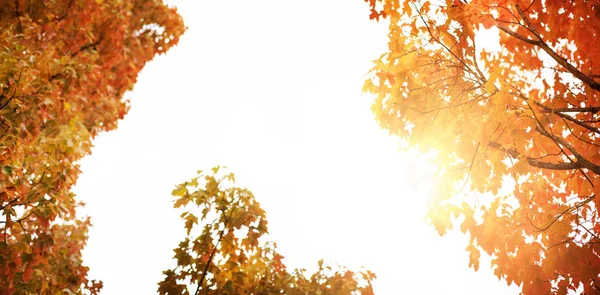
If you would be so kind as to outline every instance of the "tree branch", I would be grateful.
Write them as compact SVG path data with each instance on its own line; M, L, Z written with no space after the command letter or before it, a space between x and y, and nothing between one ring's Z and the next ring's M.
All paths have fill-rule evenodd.
M562 108L550 108L546 106L545 108L548 108L553 113L561 113L566 112L564 113L573 112L587 112L596 113L600 111L600 107L582 107Z
M533 224L533 222L529 219L528 215L527 217L530 223L536 230L540 232L548 230L552 225L556 222L564 215L570 213L570 212L579 208L588 203L595 198L595 195L590 195L592 196L589 196L585 199L571 207L570 207L556 215L551 222L547 225L543 227L539 227Z
M87 44L83 46L71 54L71 57L73 57L80 53L81 52L93 47L97 46L102 40L102 38L98 38L97 40L89 44Z
M19 76L15 84L15 88L13 94L9 97L7 101L0 106L0 110L4 108L9 104L12 99L16 97L17 90L19 85L22 74L22 69L20 69L19 74ZM4 98L4 96L1 97Z
M225 231L227 228L227 224L232 216L235 209L235 207L233 207L230 212L229 216L227 217L226 217L223 228L219 234L219 238L213 250L212 251L208 261L203 272L197 287L195 291L194 295L198 295L199 292L201 288L203 281L204 281L208 271L211 263L217 250L217 248L224 235Z
M577 160L577 162L573 162L579 164L579 168L584 168L590 170L600 176L600 166L596 165L597 164L592 163L579 154L576 149L567 142L564 139L553 134L550 134L538 126L534 129L543 135L552 139L560 144L569 150Z
M502 31L524 42L537 46L539 46L540 41L532 40L524 36L522 36L503 27L499 25L496 26Z
M583 168L590 170L600 175L600 166L591 163L582 157L578 153L573 155L579 160L575 162L565 162L553 163L541 161L540 160L528 157L525 157L525 160L532 166L543 169L558 170L573 170ZM514 149L504 147L500 144L496 142L490 141L487 145L493 148L503 151L508 154L512 158L519 158L522 154ZM582 158L580 160L578 156ZM567 146L564 147L568 148Z
M68 14L71 8L74 1L75 0L70 0L67 7L66 11L60 16L57 18L55 19L58 21L62 21Z
M5 208L19 200L20 199L16 198L10 201L6 204L1 207L0 206L0 210L4 210Z
M35 215L39 217L34 211L32 211L28 214L22 217L11 221L13 223L20 223L25 220L29 218L30 216ZM8 221L0 221L0 223L10 224L9 223Z
M546 112L553 113L561 117L587 129L596 133L600 134L600 129L584 123L568 115L557 112L551 108L548 107L536 101L534 101L534 103L544 109Z

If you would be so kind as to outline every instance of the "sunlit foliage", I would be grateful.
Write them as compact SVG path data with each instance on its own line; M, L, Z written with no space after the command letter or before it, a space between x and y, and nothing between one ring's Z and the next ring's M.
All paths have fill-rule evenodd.
M519 0L426 1L366 0L371 10L371 19L389 21L389 49L375 63L371 76L364 85L364 91L374 94L375 100L372 108L381 126L423 151L438 151L434 160L439 168L439 184L429 208L429 218L442 236L451 225L451 220L456 218L462 231L470 234L469 250L473 269L478 270L480 250L491 255L495 274L508 282L520 285L524 294L565 294L570 290L579 290L587 294L600 292L600 225L598 213L600 186L600 67L600 2L584 0L562 1ZM499 35L499 44L485 44L479 40ZM509 187L510 193L502 193L502 185Z

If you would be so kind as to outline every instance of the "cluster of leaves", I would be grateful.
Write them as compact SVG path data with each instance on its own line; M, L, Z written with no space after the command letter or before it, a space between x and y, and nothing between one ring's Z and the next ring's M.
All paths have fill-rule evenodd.
M150 59L174 46L185 29L181 18L174 9L164 5L161 0L109 0L105 1L83 0L0 0L0 254L0 294L45 294L89 292L96 295L102 284L87 279L87 268L82 265L81 251L85 244L89 220L76 219L76 211L78 204L71 190L79 173L77 161L90 152L91 141L99 132L113 129L129 109L122 95L133 87L139 72Z
M376 277L370 270L356 273L349 270L336 270L320 261L316 273L307 279L304 269L288 272L282 261L283 257L276 250L274 243L262 243L260 238L267 233L267 222L264 211L249 190L235 186L234 174L220 175L216 166L210 174L204 174L200 170L198 176L177 186L172 194L177 198L173 207L187 209L181 216L185 223L187 237L174 249L177 266L173 269L164 271L165 278L159 284L158 292L162 295L203 294L336 294L373 294L371 283Z
M598 210L600 203L600 69L600 2L584 0L560 1L516 0L430 1L366 0L370 6L372 19L386 18L390 21L389 49L376 63L363 89L376 97L372 108L381 126L423 151L435 150L440 179L428 216L442 236L456 218L462 231L470 234L471 265L478 270L480 250L489 254L497 276L521 286L524 294L562 294L579 289L586 293L600 292L600 218ZM498 50L482 49L477 37L499 34ZM502 194L500 188L510 183L515 186L509 194ZM463 193L463 187L470 187L473 192Z

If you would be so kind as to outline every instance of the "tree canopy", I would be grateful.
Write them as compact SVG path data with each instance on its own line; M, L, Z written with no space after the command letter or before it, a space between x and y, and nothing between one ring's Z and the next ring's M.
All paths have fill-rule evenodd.
M367 270L356 272L327 265L321 260L315 273L307 278L305 269L288 271L274 243L264 241L264 235L268 233L266 214L249 190L235 186L235 177L233 173L225 174L219 172L220 167L214 167L211 173L198 172L198 176L176 186L172 193L176 198L173 207L183 209L182 217L187 236L174 250L177 266L164 272L164 278L159 284L158 292L162 295L205 294L278 294L300 295L309 294L333 294L340 295L363 294L373 294L372 282L375 278L374 274Z
M600 2L584 0L562 1L514 0L432 1L366 0L371 10L370 19L389 21L389 48L375 63L370 77L364 85L364 91L374 94L375 98L372 108L381 127L402 138L411 146L426 152L435 151L434 162L439 167L438 184L429 207L428 217L442 236L456 221L462 231L469 233L470 265L477 271L481 251L492 255L492 265L497 276L522 287L523 294L562 294L576 290L587 294L600 292L600 225L598 213L600 186L600 101L600 37ZM499 39L496 45L482 40L494 36Z
M125 92L132 89L140 69L157 54L164 53L177 42L185 29L182 19L172 7L167 6L160 0L96 1L88 0L59 0L53 1L31 0L4 1L0 3L0 210L0 294L17 294L98 293L101 283L87 279L87 268L82 264L81 251L86 242L89 220L76 217L76 208L80 205L71 190L79 174L78 160L90 153L92 139L100 132L114 129L128 110L128 102L123 97Z

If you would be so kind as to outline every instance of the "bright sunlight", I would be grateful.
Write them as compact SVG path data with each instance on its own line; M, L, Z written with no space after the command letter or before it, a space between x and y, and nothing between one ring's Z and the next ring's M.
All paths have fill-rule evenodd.
M365 16L363 3L329 2L314 1L291 4L275 1L257 3L235 2L175 2L189 27L179 45L147 66L131 94L132 109L117 131L102 135L96 140L93 156L82 160L83 173L76 190L87 202L85 212L94 217L85 259L91 267L91 277L103 278L105 294L153 293L162 271L173 264L170 253L185 233L175 210L171 210L173 185L192 177L196 170L223 164L236 174L239 185L252 190L266 212L269 222L269 240L275 241L288 267L314 270L319 259L356 269L363 267L376 273L375 290L376 294L398 294L398 289L414 294L505 294L509 290L486 269L476 274L468 269L468 255L464 250L464 237L456 234L441 239L425 220L425 203L433 185L427 163L415 154L399 152L400 143L377 126L370 111L371 97L361 94L361 87L372 62L386 47L386 25L370 22ZM142 267L134 273L114 266L124 262ZM215 11L227 11L229 18L223 18ZM337 12L338 7L344 7L344 13Z
M13 0L0 4L0 295L103 294L216 295L241 294L331 295L418 294L596 294L600 288L600 151L600 71L600 5L597 1L471 0L188 1L178 0Z

